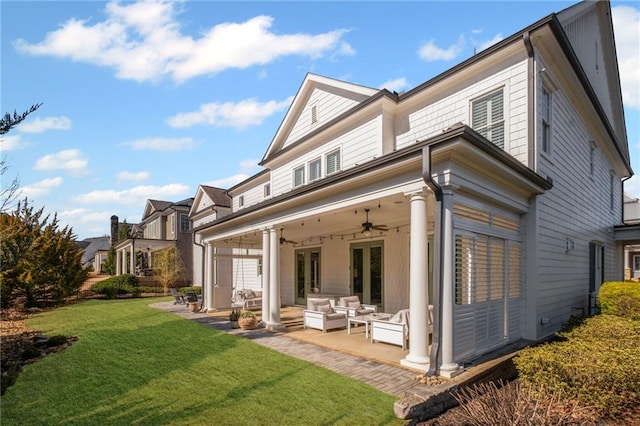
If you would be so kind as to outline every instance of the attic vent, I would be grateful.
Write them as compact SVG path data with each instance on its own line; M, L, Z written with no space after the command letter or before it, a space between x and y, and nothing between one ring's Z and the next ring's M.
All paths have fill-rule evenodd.
M311 124L314 124L318 122L317 111L317 105L313 105L311 111Z

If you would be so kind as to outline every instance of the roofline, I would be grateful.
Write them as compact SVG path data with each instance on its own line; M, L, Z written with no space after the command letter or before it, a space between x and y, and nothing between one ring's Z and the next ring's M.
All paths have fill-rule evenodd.
M263 169L263 170L244 180L228 189L227 192L228 193L240 187L241 186L246 184L260 177L264 174L270 172L270 170L268 169ZM263 165L259 163L258 165Z
M366 163L334 174L321 180L301 187L227 215L214 221L193 229L193 233L202 231L220 224L268 207L278 204L307 193L313 192L332 185L345 179L353 178L370 172L378 168L385 167L413 156L422 155L422 148L428 145L434 146L461 137L484 152L510 167L545 190L551 189L552 183L535 172L487 140L467 125L460 124L437 135L418 142L412 145L377 158Z

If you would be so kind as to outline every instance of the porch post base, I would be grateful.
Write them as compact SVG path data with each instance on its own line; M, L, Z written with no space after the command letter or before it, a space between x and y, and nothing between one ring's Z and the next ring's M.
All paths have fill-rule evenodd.
M408 354L405 358L400 361L400 364L407 367L424 372L428 371L430 363L429 362L429 358L416 357L412 357Z
M284 330L287 328L281 323L267 323L266 325L266 329L271 330Z
M213 308L208 308L204 310L208 313L213 312L219 312L219 309Z
M457 364L455 363L451 363L453 364L445 364L440 367L438 374L443 377L452 378L464 372L464 369Z

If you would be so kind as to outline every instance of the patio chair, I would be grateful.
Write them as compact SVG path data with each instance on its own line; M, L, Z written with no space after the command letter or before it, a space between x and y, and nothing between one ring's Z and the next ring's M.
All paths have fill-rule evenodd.
M371 335L372 343L377 342L383 342L401 346L403 350L407 350L409 343L409 309L404 309L399 311L388 320L378 319L372 319L371 324ZM433 327L433 305L428 305L428 333L432 335Z
M307 298L307 308L303 312L303 328L312 328L322 330L323 333L330 329L343 328L347 328L347 316L346 312L336 312L331 305L329 298Z
M185 304L187 303L185 299L183 294L177 291L175 288L171 287L171 289L170 287L171 293L174 298L175 299L173 304Z
M347 296L339 298L337 306L335 308L336 312L345 312L347 315L347 317L352 317L369 314L377 312L377 306L375 305L361 304L359 297L360 296L354 295L352 296Z
M196 302L198 302L198 297L196 292L192 290L189 290L185 292L185 295L187 303Z

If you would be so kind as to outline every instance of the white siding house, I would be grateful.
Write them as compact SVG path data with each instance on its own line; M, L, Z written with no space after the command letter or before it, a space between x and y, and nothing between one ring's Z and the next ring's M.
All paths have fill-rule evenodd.
M588 314L593 308L594 296L603 280L621 279L622 244L616 240L616 228L622 224L622 179L631 176L609 2L584 2L543 19L403 94L392 93L308 73L262 160L263 171L229 190L231 212L208 223L200 222L194 228L196 240L206 247L203 264L230 258L231 287L263 288L263 319L269 328L279 328L281 304L305 305L307 296L317 292L334 295L354 295L388 313L410 308L409 351L402 365L447 376L458 374L466 361L518 340L540 340L559 329L571 314ZM230 299L214 300L218 277L204 273L204 286L214 297L207 302L211 310L230 303ZM433 305L434 323L432 336L427 330L428 305Z

